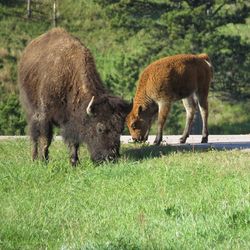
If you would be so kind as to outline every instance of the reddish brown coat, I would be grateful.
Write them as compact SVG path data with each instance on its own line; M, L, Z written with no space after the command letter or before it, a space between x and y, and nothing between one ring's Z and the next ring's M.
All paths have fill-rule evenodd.
M207 54L194 55L188 54L180 54L182 55L169 56L156 61L149 65L142 73L140 77L133 104L133 108L127 119L127 124L134 140L141 141L146 141L154 116L158 113L158 131L155 143L159 144L162 139L162 130L171 107L172 102L178 100L182 99L187 112L187 117L186 126L181 139L181 143L185 142L190 132L191 126L196 106L196 103L194 98L196 95L203 120L203 137L202 142L207 142L208 133L207 124L208 109L207 100L210 83L212 79L212 68L210 60Z

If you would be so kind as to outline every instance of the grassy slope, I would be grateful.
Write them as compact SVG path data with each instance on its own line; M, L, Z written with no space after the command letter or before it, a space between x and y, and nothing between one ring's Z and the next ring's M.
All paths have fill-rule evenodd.
M117 72L114 66L117 62L122 63L126 63L126 57L123 62L120 58L124 55L128 56L137 55L140 59L140 54L144 47L140 43L147 34L140 34L140 39L134 37L122 42L119 40L123 35L124 30L115 32L111 30L108 23L104 22L103 13L99 6L90 1L76 1L64 0L60 2L59 9L60 13L59 18L60 25L79 37L92 50L96 60L98 69L105 80L111 71L118 76L122 72ZM33 5L33 17L30 22L25 18L26 6L23 2L19 1L14 5L8 6L0 5L1 20L0 25L0 82L8 92L17 92L16 81L17 83L17 63L21 53L26 44L33 38L51 28L51 6L47 4L36 6ZM226 133L248 133L250 130L250 124L248 112L249 102L243 103L233 103L233 107L231 100L221 100L221 97L217 98L212 97L210 100L210 114L209 121L210 133ZM241 35L244 39L248 40L247 31L249 26L249 22L245 25L228 25L223 31ZM177 126L171 125L170 129L166 126L165 134L180 134L184 125L185 114L183 110L178 119L179 123ZM128 99L132 98L124 91L127 85L133 88L133 83L124 83L124 86L117 86L116 93L124 96Z
M73 249L80 247L84 249L161 249L165 248L190 249L214 248L219 249L250 249L250 173L249 169L250 155L246 152L234 151L230 152L224 151L177 153L171 152L166 148L150 152L150 148L136 148L136 146L123 146L122 153L122 159L114 165L108 164L101 167L95 168L89 159L85 148L81 148L81 165L74 170L69 166L65 147L59 142L53 142L51 149L51 160L48 165L38 162L34 163L30 161L28 141L19 140L0 143L0 249Z

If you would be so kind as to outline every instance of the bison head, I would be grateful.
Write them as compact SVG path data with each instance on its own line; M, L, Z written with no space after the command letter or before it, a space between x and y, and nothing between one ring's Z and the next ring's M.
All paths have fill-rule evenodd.
M133 140L136 142L145 142L148 138L150 128L155 115L156 114L152 113L153 109L155 109L155 107L153 107L145 110L144 111L142 106L136 107L134 106L132 111L127 115L126 121L128 128Z
M93 97L86 108L87 116L88 129L85 135L85 141L87 144L88 149L91 155L91 159L95 162L100 163L104 161L112 161L116 160L119 155L120 143L120 136L124 128L125 118L131 109L131 105L126 102L119 97L109 96L104 96L100 97Z

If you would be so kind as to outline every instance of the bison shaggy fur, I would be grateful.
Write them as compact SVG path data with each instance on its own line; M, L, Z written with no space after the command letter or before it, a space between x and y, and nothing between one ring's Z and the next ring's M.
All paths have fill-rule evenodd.
M25 49L21 57L19 65L19 82L21 101L27 117L31 139L33 143L33 159L40 157L46 160L48 159L48 150L52 140L54 126L59 126L61 129L61 133L70 150L70 161L74 166L78 161L78 149L81 142L86 143L92 159L96 162L101 162L105 160L114 160L119 156L120 140L120 136L124 127L124 121L126 116L130 110L130 105L118 97L111 95L105 88L97 71L93 57L89 49L84 46L79 40L60 28L55 28L31 41Z

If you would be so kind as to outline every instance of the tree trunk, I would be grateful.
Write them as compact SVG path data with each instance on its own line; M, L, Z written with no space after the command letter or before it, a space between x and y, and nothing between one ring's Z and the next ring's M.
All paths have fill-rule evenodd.
M54 1L53 6L53 27L56 27L57 25L57 10L56 1Z
M27 0L27 18L31 18L31 0Z

